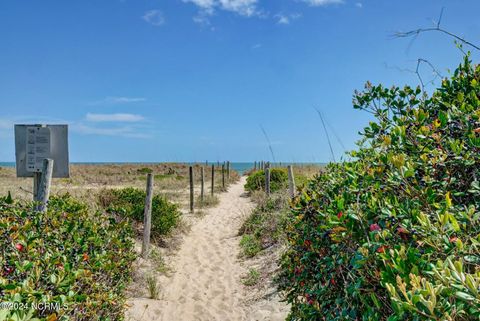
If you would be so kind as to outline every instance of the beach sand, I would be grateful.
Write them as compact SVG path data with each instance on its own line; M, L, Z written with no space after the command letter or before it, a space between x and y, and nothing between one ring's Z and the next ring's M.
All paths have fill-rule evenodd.
M249 289L241 283L241 278L247 271L245 264L239 256L239 228L254 206L244 191L245 177L241 177L240 181L230 186L228 192L220 195L220 201L219 205L206 211L204 216L192 225L190 231L185 237L178 251L172 261L173 274L169 277L162 277L159 281L160 291L159 300L149 299L145 297L130 298L128 302L129 306L126 316L126 320L162 320L166 321L213 320L231 321L240 320L285 320L288 310L286 304L279 301L277 296L256 301L246 300L249 296ZM136 273L148 273L141 270Z

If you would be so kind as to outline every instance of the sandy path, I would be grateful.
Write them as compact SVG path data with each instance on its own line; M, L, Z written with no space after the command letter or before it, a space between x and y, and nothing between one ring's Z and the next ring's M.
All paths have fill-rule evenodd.
M253 207L251 201L244 194L245 177L238 182L230 186L228 193L220 194L220 202L218 206L209 210L205 216L193 226L190 232L185 238L173 264L175 272L172 277L162 283L162 293L159 300L141 299L134 300L130 315L136 315L131 319L172 321L221 320L252 320L249 307L245 305L243 301L246 289L241 283L241 277L246 271L238 258L239 248L238 229Z
M237 233L243 217L248 213L252 206L248 198L242 197L244 180L230 187L229 192L221 196L220 205L212 209L199 223L192 227L191 233L187 236L181 249L178 254L178 260L175 265L177 270L164 294L165 306L158 320L245 320L244 311L240 308L242 296L240 282L240 276L243 271L237 262L238 244Z

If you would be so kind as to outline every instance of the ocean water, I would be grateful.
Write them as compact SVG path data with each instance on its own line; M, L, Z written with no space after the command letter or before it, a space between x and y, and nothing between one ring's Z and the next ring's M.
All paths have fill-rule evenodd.
M254 163L244 162L232 162L231 164L231 168L236 171L241 175L245 172L253 168L254 167ZM146 163L142 162L133 162L135 163L129 162L73 162L70 164L92 165L101 165L116 164L114 165L121 164L157 164L150 162ZM0 162L0 167L15 167L15 162ZM217 165L216 161L215 163L209 163L209 165L213 164ZM189 164L195 164L193 163L186 163Z
M254 168L254 162L231 162L231 168L236 171L241 175L250 170ZM147 162L90 162L72 162L71 164L91 165L95 165L122 164L157 164L159 163ZM0 167L15 167L15 162L0 162ZM293 165L297 165L297 163L283 163L273 164L272 162L272 166L280 165L282 166ZM302 165L325 165L322 163L299 163ZM217 162L209 162L210 167L213 164L217 165ZM185 163L188 164L198 164L196 163Z
M15 162L0 162L0 167L15 167Z

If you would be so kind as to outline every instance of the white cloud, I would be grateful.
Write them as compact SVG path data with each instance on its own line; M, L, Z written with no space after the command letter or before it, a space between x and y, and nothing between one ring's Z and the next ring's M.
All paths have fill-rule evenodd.
M87 113L86 118L87 121L94 122L138 122L144 120L144 117L140 115L134 114L119 113L111 114L101 114Z
M301 14L297 13L289 14L278 13L273 17L277 19L277 24L280 24L287 25L291 23L291 21L295 20L301 17Z
M277 23L280 24L289 24L290 22L290 21L289 17L282 14L276 14L278 15L274 15L276 16L274 17L278 19Z
M126 137L131 138L150 138L151 136L147 134L138 132L135 128L128 126L119 127L111 128L103 128L88 126L82 123L72 124L72 131L82 134L89 135L114 136Z
M217 6L217 0L182 0L183 2L188 3L192 3L204 10L209 11L213 13L214 8Z
M361 8L363 7L363 4L361 2L357 2L355 5L356 7Z
M99 127L100 125L99 120L88 120L91 121L96 122L97 126L88 125L81 121L70 121L63 119L57 119L45 117L25 116L19 116L11 118L0 118L0 139L10 139L13 143L14 124L68 124L68 125L72 132L85 135L115 136L133 138L151 138L153 133L149 125L144 123L131 123L114 127ZM137 120L133 117L125 116L120 116L110 121L127 122L139 121L145 119L141 116L137 115L131 115L136 116ZM93 119L98 118L98 114L87 114L87 119L93 116ZM128 114L113 114L116 115L130 115ZM108 120L100 120L104 122Z
M261 43L258 43L251 46L252 51L253 50L259 49L263 46L262 45Z
M142 18L144 20L148 23L154 26L160 26L164 24L166 20L163 14L164 13L159 10L148 10L150 11L146 11Z
M256 14L257 10L256 6L257 0L219 0L221 7L225 10L232 11L244 16L251 16L255 14Z
M192 3L199 7L200 11L198 16L194 17L194 21L202 23L209 19L206 17L213 15L216 10L223 10L233 12L239 15L247 17L255 16L260 14L257 9L258 0L182 0L183 2L188 3Z
M89 105L93 105L114 104L123 104L134 103L143 102L147 100L146 98L140 97L125 97L119 96L121 97L115 96L110 96L100 100L89 103Z
M200 25L205 26L211 26L210 19L209 17L213 14L207 12L203 10L200 10L197 15L192 18L194 22Z
M344 0L302 0L302 1L307 3L312 6L324 6L332 4L340 4L344 3Z

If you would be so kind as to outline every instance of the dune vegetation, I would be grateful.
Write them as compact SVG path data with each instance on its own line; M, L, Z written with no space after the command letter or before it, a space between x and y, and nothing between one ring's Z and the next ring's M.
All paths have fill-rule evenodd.
M279 284L291 306L289 320L480 320L480 183L480 66L472 64L467 55L462 64L430 96L419 88L375 85L367 83L364 90L354 94L354 107L372 114L375 118L363 131L357 150L351 152L349 161L329 165L321 174L316 176L292 203L292 216L286 228L288 248L283 256Z
M178 239L183 230L174 230L182 223L183 213L188 212L188 164L140 164L108 165L73 165L71 179L54 179L53 189L46 212L36 212L34 203L28 200L31 180L25 179L15 179L14 168L0 168L1 188L6 196L0 198L0 296L2 303L10 305L0 307L0 320L124 320L128 298L138 295L129 287L147 289L151 298L158 299L159 291L157 276L164 275L169 268L165 263L159 249L168 245L169 238ZM148 173L154 174L155 185L152 206L152 240L154 249L148 259L152 268L148 271L136 271L139 253L134 244L142 237L145 196L145 178ZM205 208L217 205L218 197L210 194L210 184L211 166L205 166L205 197L203 203L198 202L198 206ZM199 200L200 164L194 166L195 194ZM215 194L222 190L221 171L216 165ZM147 273L143 284L133 284L138 278L137 273ZM229 184L239 179L238 173L231 170Z
M10 197L0 198L0 250L1 273L0 278L0 292L2 303L11 305L0 309L0 320L118 320L124 316L125 290L131 279L131 266L136 256L133 250L133 234L131 226L128 221L116 216L93 213L88 209L87 205L77 201L68 195L52 197L49 202L49 210L45 213L34 211L34 205L15 201Z

